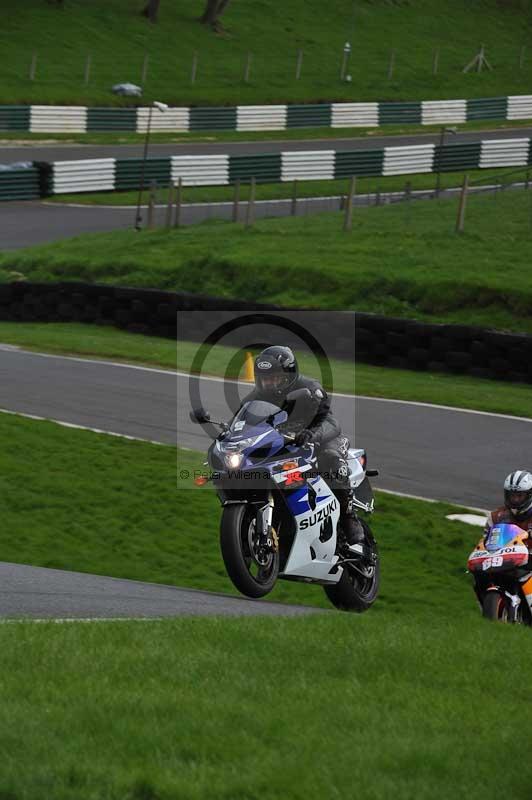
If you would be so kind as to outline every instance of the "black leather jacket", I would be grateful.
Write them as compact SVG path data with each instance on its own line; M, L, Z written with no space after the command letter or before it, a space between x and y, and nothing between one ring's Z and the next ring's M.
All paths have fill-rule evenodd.
M317 380L300 375L296 382L290 388L290 392L303 388L308 388L311 393L311 397L307 399L301 399L294 403L289 403L271 393L259 392L256 388L243 399L242 404L252 400L262 400L276 404L288 412L288 421L281 427L286 431L292 431L297 432L303 429L312 430L314 442L323 445L338 437L341 433L341 427L330 411L331 400L321 385Z

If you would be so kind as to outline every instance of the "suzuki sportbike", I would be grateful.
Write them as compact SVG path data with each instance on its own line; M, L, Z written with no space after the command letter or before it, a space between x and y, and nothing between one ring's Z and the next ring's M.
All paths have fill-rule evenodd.
M347 550L340 517L340 502L318 471L316 446L312 443L299 448L294 443L294 432L287 429L288 417L286 411L269 402L254 400L244 404L230 424L212 421L204 409L193 410L189 416L195 422L205 424L214 439L208 451L209 473L195 479L198 486L212 481L222 505L220 540L222 556L229 577L239 591L250 598L260 598L270 593L279 578L323 585L327 597L338 609L359 612L368 610L378 596L380 568L377 544L368 524L361 519L365 534L365 543L358 546L355 554ZM374 508L373 493L368 478L379 473L366 469L365 450L349 449L347 459L357 508L369 514ZM310 396L309 389L298 389L287 396L288 403Z
M492 527L485 533L468 560L468 571L473 575L475 592L484 617L494 620L512 623L532 624L532 572L529 566L530 552L526 543L528 533L515 524L499 524Z

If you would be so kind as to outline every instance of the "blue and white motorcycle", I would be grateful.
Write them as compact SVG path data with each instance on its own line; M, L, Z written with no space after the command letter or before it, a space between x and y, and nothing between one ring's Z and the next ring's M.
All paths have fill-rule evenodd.
M379 592L380 566L377 544L367 523L362 520L366 542L355 555L347 550L340 520L340 503L318 470L315 447L312 443L301 448L294 446L294 433L286 430L288 419L286 411L273 404L262 401L252 401L244 404L230 424L211 421L209 414L201 408L190 413L192 421L203 424L215 439L207 452L210 475L196 481L199 485L212 480L223 508L220 532L221 551L228 575L237 589L250 598L264 597L272 590L278 578L320 584L333 605L342 610L360 612L367 610L375 601ZM356 507L369 514L374 510L373 494L368 478L379 473L366 470L365 450L349 449L348 460ZM299 389L288 395L287 401L297 401L308 389Z

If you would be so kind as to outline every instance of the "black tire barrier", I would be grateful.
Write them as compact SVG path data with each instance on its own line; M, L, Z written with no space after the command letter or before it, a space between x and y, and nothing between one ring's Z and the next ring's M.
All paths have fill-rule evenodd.
M356 312L292 309L298 312L297 320L314 335L329 357L352 361L356 343L356 362L421 371L450 373L532 384L532 336L501 332L472 326L437 324ZM199 342L227 319L227 313L272 312L286 313L290 309L232 299L148 289L73 282L49 283L14 282L0 285L0 319L10 321L69 321L111 325L136 333L174 339L178 336L177 316L179 311L201 311L206 313L196 315L185 330L179 330L179 337ZM236 330L229 341L238 346L247 345L247 331ZM287 331L286 343L297 347L300 341Z

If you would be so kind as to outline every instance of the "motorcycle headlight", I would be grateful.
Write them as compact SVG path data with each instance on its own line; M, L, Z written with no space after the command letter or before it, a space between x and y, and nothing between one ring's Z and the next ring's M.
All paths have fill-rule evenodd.
M238 452L234 452L230 453L224 453L224 460L227 467L231 469L238 469L242 462L243 458L243 454Z

